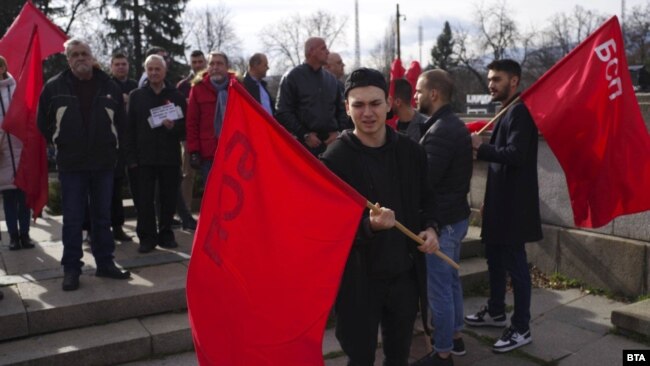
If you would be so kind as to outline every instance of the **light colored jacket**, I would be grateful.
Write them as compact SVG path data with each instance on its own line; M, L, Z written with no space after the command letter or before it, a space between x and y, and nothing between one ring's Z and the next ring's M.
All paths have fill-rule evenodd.
M7 79L0 80L0 97L2 101L2 108L0 108L0 191L10 189L16 188L14 184L15 172L18 166L23 145L21 141L16 136L10 135L1 128L4 121L4 117L9 108L14 91L16 87L16 81L10 74Z

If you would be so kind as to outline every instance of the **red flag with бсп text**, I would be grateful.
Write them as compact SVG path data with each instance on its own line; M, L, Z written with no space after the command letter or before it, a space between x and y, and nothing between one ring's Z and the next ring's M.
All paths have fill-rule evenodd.
M565 173L573 211L575 224L582 227L599 227L605 225L617 216L650 210L650 141L631 82L619 23L616 17L612 17L522 94L521 98L528 108L540 131L557 158Z
M306 366L323 365L322 342L326 321L337 293L344 266L366 202L364 198L344 183L308 152L276 122L248 94L234 79L230 86L223 128L204 194L188 272L187 285L188 310L197 357L201 365L258 366Z

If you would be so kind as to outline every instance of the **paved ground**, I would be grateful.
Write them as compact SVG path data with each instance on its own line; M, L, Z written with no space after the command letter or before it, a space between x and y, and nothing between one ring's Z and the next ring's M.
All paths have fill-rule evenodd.
M623 365L622 350L631 349L641 349L650 350L649 344L615 334L610 320L611 312L625 305L602 297L571 290L560 291L534 288L532 306L532 329L533 343L507 355L497 355L491 352L491 345L502 331L497 329L466 329L464 337L468 352L466 356L455 358L455 365L489 366L494 365L559 365L563 366L580 365ZM0 285L27 286L32 282L44 283L55 280L50 296L35 295L32 306L56 304L55 297L62 293L58 290L61 272L58 262L61 254L60 235L60 219L39 220L32 228L32 236L39 241L39 246L34 250L13 252L7 251L8 239L3 221L0 227L3 233L0 255ZM189 256L189 246L182 244L178 251L161 251L146 256L138 255L135 244L119 244L116 251L117 262L127 267L146 262L152 265L180 266L169 261L184 263ZM346 358L341 353L331 329L326 331L323 344L324 364L330 366L346 365ZM166 357L131 363L127 365L151 366L156 365L197 365L194 354L190 352ZM411 356L415 360L427 353L426 343L422 334L418 332L414 335ZM472 313L479 309L486 299L471 297L465 299L465 312ZM180 242L191 242L191 233L177 232ZM92 256L86 254L87 271L93 270ZM131 220L124 226L132 236L135 222ZM92 276L82 276L82 284L95 280ZM378 349L376 366L381 364L381 349ZM24 292L20 296L30 295ZM85 290L90 291L91 285ZM7 299L2 302L8 304Z

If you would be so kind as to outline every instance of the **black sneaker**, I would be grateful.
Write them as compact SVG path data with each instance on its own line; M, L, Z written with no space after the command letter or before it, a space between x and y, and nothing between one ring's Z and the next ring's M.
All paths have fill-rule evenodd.
M102 277L114 279L128 279L132 276L129 271L124 271L120 269L113 263L99 267L97 267L96 272L96 277Z
M171 249L179 247L178 246L178 244L175 240L171 239L173 240L161 241L158 245L161 247L167 249Z
M448 358L444 359L439 356L437 352L433 351L426 355L422 358L413 363L409 364L409 366L454 366L453 360L451 354Z
M154 250L157 244L152 240L142 240L139 246L138 251L140 253L148 253Z
M451 351L450 352L454 355L458 356L462 356L466 355L466 351L464 342L462 336L461 338L453 339L453 347ZM435 346L434 338L432 336L431 341L432 348L434 346Z
M23 233L25 234L20 234L20 243L22 248L25 249L31 249L35 248L35 243L30 237L28 233Z
M528 330L523 333L519 333L512 325L507 329L506 329L501 337L493 346L493 351L497 353L504 353L515 349L530 343L532 342L531 332Z
M491 316L488 311L487 306L483 306L479 312L464 317L464 321L467 325L471 326L480 327L505 327L507 324L506 314L502 314L495 316Z
M19 236L17 235L10 235L10 240L9 249L13 251L14 250L19 250L21 249L21 245Z

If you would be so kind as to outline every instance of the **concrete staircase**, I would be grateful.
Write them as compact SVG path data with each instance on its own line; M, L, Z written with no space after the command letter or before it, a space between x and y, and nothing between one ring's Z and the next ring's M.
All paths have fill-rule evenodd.
M61 217L49 217L36 223L30 231L39 244L34 250L9 251L6 237L0 250L0 285L5 297L0 303L0 365L110 365L192 350L193 346L186 312L185 287L187 268L191 251L192 233L176 230L179 247L175 250L157 250L148 254L137 254L137 243L119 243L116 247L116 263L132 271L132 280L119 281L94 277L95 266L89 247L85 247L85 265L79 291L63 292L61 286L62 271L59 264L62 248L60 237ZM487 279L485 260L478 257L482 251L477 228L471 228L462 251L461 273L465 287ZM128 221L125 228L130 235L134 235L135 221ZM324 345L324 352L332 352L333 345Z

